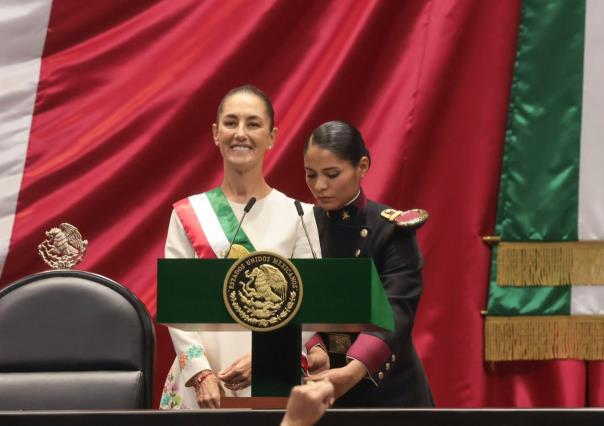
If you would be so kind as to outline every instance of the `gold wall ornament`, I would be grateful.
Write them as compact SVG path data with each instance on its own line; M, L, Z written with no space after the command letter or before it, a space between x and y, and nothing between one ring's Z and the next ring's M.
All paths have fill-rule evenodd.
M68 223L62 223L58 227L54 227L45 232L46 238L42 243L38 245L38 253L47 265L54 269L70 269L82 261L88 245L88 241L82 239L80 232L76 227Z
M255 252L236 261L226 274L223 287L223 296L226 308L231 316L236 322L253 331L271 331L282 327L294 318L301 305L303 293L302 282L297 268L287 259L277 254L269 252Z

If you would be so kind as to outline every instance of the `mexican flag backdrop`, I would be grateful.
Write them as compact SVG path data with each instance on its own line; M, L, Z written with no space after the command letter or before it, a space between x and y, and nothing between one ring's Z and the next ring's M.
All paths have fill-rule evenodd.
M497 215L496 233L502 241L494 250L485 338L485 355L487 360L550 359L604 360L604 205L604 1L577 2L525 0L522 7L515 66L503 156Z

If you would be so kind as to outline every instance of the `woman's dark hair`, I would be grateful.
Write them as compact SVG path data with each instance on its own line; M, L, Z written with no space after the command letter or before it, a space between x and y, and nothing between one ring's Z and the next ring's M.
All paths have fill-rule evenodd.
M222 99L220 103L217 111L217 115L216 122L219 123L219 118L222 113L224 104L227 98L234 94L241 93L247 93L255 95L260 98L263 102L269 119L269 130L272 130L274 126L274 111L272 103L269 97L263 91L256 87L252 85L244 85L235 88L229 91Z
M304 147L304 155L312 144L324 149L329 150L340 159L348 161L354 166L358 165L362 157L365 156L371 161L370 153L366 147L361 134L353 125L342 121L330 121L322 124L314 130Z

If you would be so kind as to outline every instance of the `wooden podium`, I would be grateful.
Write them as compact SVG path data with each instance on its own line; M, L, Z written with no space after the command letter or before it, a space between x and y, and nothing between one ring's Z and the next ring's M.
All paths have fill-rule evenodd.
M344 259L291 259L298 270L303 284L303 295L302 304L296 316L290 323L279 329L267 332L252 332L252 397L287 397L292 387L301 383L301 331L332 331L347 332L377 330L394 330L394 323L391 308L372 260L367 258L348 258ZM223 290L224 278L235 259L158 259L157 321L162 324L185 330L230 331L246 331L244 327L234 322L228 312L223 300ZM231 408L239 407L238 398L233 398ZM259 398L256 406L267 399Z

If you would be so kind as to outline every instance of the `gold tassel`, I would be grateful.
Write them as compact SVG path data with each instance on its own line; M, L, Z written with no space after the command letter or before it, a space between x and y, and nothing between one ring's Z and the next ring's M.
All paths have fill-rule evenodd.
M580 242L532 243L525 242L519 243L503 242L499 243L497 257L497 284L501 286L548 286L571 285L604 285L604 241L582 241Z
M594 360L604 360L604 316L528 316L504 317L488 316L485 321L485 361L540 360L565 359Z

